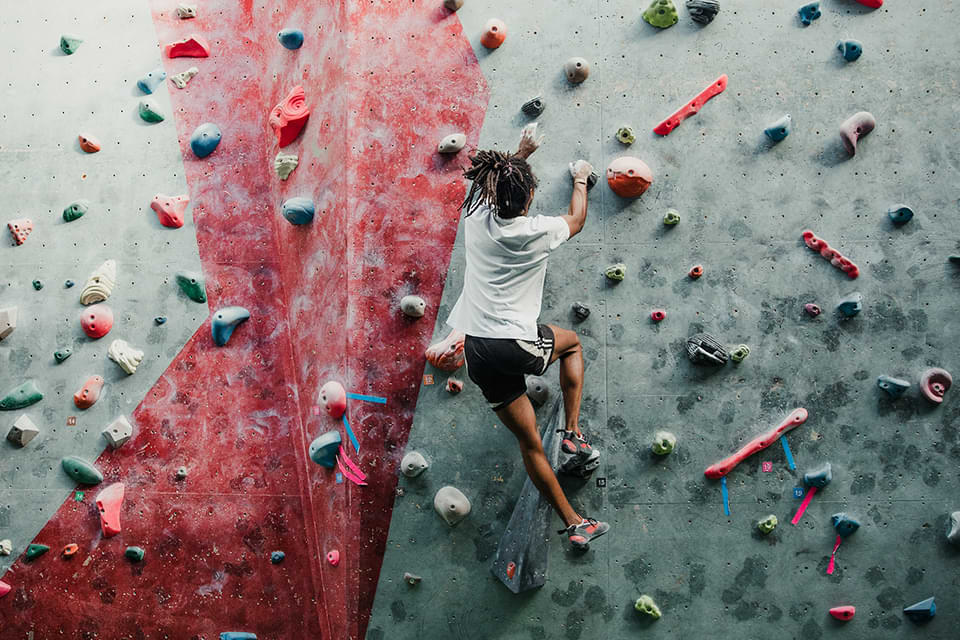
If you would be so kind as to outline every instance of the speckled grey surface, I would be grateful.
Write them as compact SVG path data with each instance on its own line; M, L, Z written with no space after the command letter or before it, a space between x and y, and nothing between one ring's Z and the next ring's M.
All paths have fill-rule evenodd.
M459 13L492 91L480 146L512 147L526 118L519 106L541 93L548 106L538 120L547 139L531 161L541 181L534 212L559 215L569 199L568 161L582 155L602 170L618 154L635 154L652 167L656 181L639 201L621 201L602 184L592 192L585 232L550 258L542 320L578 329L588 358L582 426L604 455L595 477L606 477L606 488L564 481L577 508L611 522L613 529L584 556L572 555L557 537L550 545L550 573L543 589L514 596L489 573L489 566L526 476L517 447L470 382L460 396L446 395L440 371L435 385L422 387L409 446L427 454L431 469L400 484L368 640L410 638L503 639L668 637L739 638L955 638L960 620L960 552L945 541L948 513L959 508L960 395L934 409L916 395L920 371L931 365L959 372L957 273L946 257L957 252L958 172L955 63L960 45L954 34L960 10L955 4L890 2L875 12L850 0L823 0L823 17L805 29L795 13L801 2L726 0L712 25L698 26L679 1L680 23L660 32L640 19L645 3L623 1L527 3L469 0ZM732 515L724 516L718 483L704 479L703 470L799 406L807 407L811 417L788 436L798 469L790 471L779 444L750 459L728 476ZM684 355L684 339L700 329L753 350L743 364L696 369ZM663 139L649 131L723 72L730 77L728 89ZM834 483L816 495L799 527L789 523L798 503L791 494L805 470L832 461ZM432 510L432 495L445 483L460 487L474 504L468 519L451 529ZM854 282L804 246L799 234L809 227L858 264L862 275ZM848 160L836 132L841 122L860 109L874 113L879 125ZM825 574L834 536L828 517L844 509L864 525L839 548L835 574ZM455 249L435 336L462 288L462 240ZM901 608L931 595L937 596L938 616L922 629L905 620ZM505 45L490 53L478 45L483 24L490 16L504 19L509 30ZM570 87L561 73L563 60L577 54L589 59L593 73L583 85ZM661 461L648 452L653 433L662 427L678 434L677 451ZM908 396L893 401L874 385L883 373L913 380ZM843 321L832 310L838 298L857 289L864 294L864 312ZM791 137L772 147L762 129L786 113L794 117ZM652 594L664 615L650 624L631 609L640 594ZM834 44L847 36L864 42L864 55L855 63L844 63ZM908 202L918 215L901 229L891 226L886 208ZM612 287L601 274L605 265L626 262L627 280ZM854 604L858 615L844 626L827 616L829 607ZM768 538L754 532L755 522L772 512L781 524ZM639 139L627 150L614 138L619 126L632 125ZM577 325L569 306L580 299L594 312ZM684 218L674 229L660 223L670 206ZM814 320L803 313L805 302L818 302L826 311ZM668 319L654 326L647 316L656 307L666 308ZM401 581L404 570L424 576L416 588ZM707 272L695 282L685 275L698 262ZM558 391L555 367L546 376Z

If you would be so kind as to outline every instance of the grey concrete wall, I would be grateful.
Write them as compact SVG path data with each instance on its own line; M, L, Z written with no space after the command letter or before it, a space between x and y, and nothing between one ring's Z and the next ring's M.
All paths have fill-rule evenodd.
M594 312L578 326L587 361L582 427L602 453L606 488L567 482L575 507L614 526L583 557L570 553L559 537L552 543L549 581L540 591L513 596L489 574L489 565L526 475L513 438L487 409L472 383L459 397L446 395L440 371L435 385L422 387L409 446L425 453L433 466L417 480L401 479L368 638L670 638L685 634L714 638L954 638L960 618L959 552L944 541L947 513L959 508L960 413L955 396L933 409L914 391L894 402L874 386L879 373L913 380L929 365L957 369L957 275L946 256L957 251L957 99L958 9L953 2L889 3L875 12L850 0L822 0L823 18L804 29L794 13L801 2L723 1L720 16L705 29L692 22L681 3L679 24L661 32L641 21L642 4L622 1L526 3L468 1L457 15L470 35L492 93L480 146L513 147L524 122L519 104L541 92L549 104L539 120L548 140L531 161L541 181L534 213L557 215L565 210L570 191L566 162L582 155L602 170L617 155L636 155L651 165L656 181L639 201L621 201L602 184L592 192L586 230L551 258L541 321L574 326L569 304L582 299ZM718 483L704 479L703 470L799 406L809 409L810 419L788 437L799 470L789 470L779 444L747 461L728 476L732 514L724 516ZM749 343L753 353L741 364L710 371L693 368L682 351L687 335L707 329L729 344ZM729 88L664 139L650 129L723 73L730 75ZM791 495L805 468L832 461L835 480L815 498L799 527L788 523L799 502ZM432 510L432 495L444 484L457 485L474 503L469 518L452 530ZM861 277L853 282L804 246L799 234L808 226L860 265ZM879 124L853 159L845 157L837 133L839 123L858 110L872 111ZM840 547L834 575L824 573L835 536L828 517L841 509L859 517L864 526ZM463 239L454 250L435 337L462 288ZM936 595L939 615L922 631L902 617L902 606ZM504 19L510 32L502 48L488 53L478 44L483 25L491 16ZM562 76L561 63L572 54L587 57L594 69L587 83L571 88ZM678 451L660 462L648 452L653 432L662 427L678 434ZM794 131L786 141L771 148L761 130L784 113L793 114ZM857 289L865 295L864 312L844 321L831 311L840 297ZM631 609L641 593L653 595L665 615L649 625ZM834 46L842 36L860 39L866 52L858 62L844 63ZM892 228L885 210L898 201L911 204L918 215L906 227ZM857 617L845 626L830 619L826 610L843 603L857 606ZM627 263L627 279L611 287L601 270L617 260ZM770 512L782 523L768 539L754 532L755 521ZM627 150L613 137L621 124L635 127L638 141ZM667 207L679 209L684 221L671 231L660 223ZM802 304L815 301L827 310L819 319L805 317ZM667 309L668 320L652 326L647 315L656 306ZM696 262L707 269L704 278L690 282L685 273ZM400 580L404 570L424 576L415 589Z

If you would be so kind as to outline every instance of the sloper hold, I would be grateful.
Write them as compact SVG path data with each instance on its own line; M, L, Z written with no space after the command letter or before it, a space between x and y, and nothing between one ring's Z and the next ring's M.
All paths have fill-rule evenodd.
M210 54L210 46L206 39L198 35L194 34L187 38L166 45L165 52L168 58L185 57L208 57Z
M25 560L31 561L51 550L48 545L34 543L29 545L28 546L25 553Z
M0 410L14 410L21 409L36 403L43 399L43 395L32 378L9 390L0 400Z
M466 145L466 136L462 133L454 133L446 136L439 142L437 147L438 153L445 154L451 154L459 152Z
M314 463L327 468L334 468L337 462L336 457L342 443L342 439L338 431L329 431L320 435L312 441L309 447L309 457Z
M879 375L877 381L877 386L893 397L899 397L903 395L905 391L911 387L911 383L909 381L885 375Z
M91 463L77 456L68 456L61 459L61 465L64 471L77 483L87 485L96 485L103 481L103 474Z
M88 278L83 289L81 290L80 299L81 304L85 305L89 305L107 300L111 294L116 284L117 276L117 265L115 260L110 259L98 266L91 274Z
M470 502L464 494L458 489L452 486L443 486L436 494L434 500L434 507L438 514L446 521L449 526L454 526L463 520L471 512L471 506Z
M855 155L857 150L857 146L860 139L872 132L876 126L876 120L872 114L865 111L861 111L856 113L841 124L840 131L840 136L846 150L851 155Z
M83 43L83 39L78 36L71 34L62 34L59 45L63 53L67 55L71 55L76 52L79 47L79 45Z
M607 179L610 189L617 195L623 198L633 198L641 196L649 187L653 181L652 171L643 161L638 158L630 156L623 156L613 160L607 167Z
M843 512L842 512L831 515L831 522L840 537L844 538L848 537L858 530L860 526L859 521Z
M402 474L407 477L415 477L419 475L429 467L429 465L424 456L419 451L411 451L404 455L400 465Z
M540 407L545 403L549 396L549 388L544 378L538 376L528 375L526 378L526 393L534 407Z
M485 25L484 31L479 42L487 49L495 49L502 45L505 40L507 33L507 27L503 21L492 17Z
M653 131L659 135L666 136L676 128L682 121L698 112L707 101L726 90L728 79L727 75L723 74L715 81L708 86L685 105L676 111L670 116L655 127Z
M65 222L71 222L77 220L87 213L91 201L84 199L75 201L65 207L62 212L62 217Z
M104 537L110 537L121 532L120 513L124 496L124 483L114 483L105 488L96 496L95 503L99 512L101 527Z
M104 304L95 304L83 310L81 314L81 326L85 334L89 337L95 339L101 338L109 332L113 326L114 316L111 308Z
M39 429L25 413L16 420L6 436L8 441L19 447L24 447L36 437L39 433Z
M895 204L888 209L888 215L892 223L897 226L905 224L914 218L914 211L908 205L902 204Z
M138 88L145 94L152 94L157 87L162 84L166 77L166 71L161 67L146 74L137 81Z
M678 12L672 0L653 0L652 4L643 12L642 16L645 21L655 27L660 28L667 28L672 26L678 22Z
M953 544L960 544L960 511L951 512L949 519L949 527L946 536L948 541Z
M523 104L521 109L523 113L531 117L537 117L542 114L545 109L545 102L541 96L536 96Z
M647 615L654 620L659 619L662 617L661 611L653 599L649 595L643 594L635 601L634 609L637 611Z
M279 146L282 148L294 142L305 126L310 114L310 110L307 103L303 86L296 85L283 100L272 109L269 116L269 123L278 139Z
M193 272L183 271L176 273L175 278L176 282L180 289L192 300L199 303L203 303L207 301L205 290L205 281L202 275L198 272Z
M798 13L800 20L804 25L808 26L815 20L821 17L820 4L818 0L814 2L811 2L802 6L798 9Z
M861 293L857 292L854 292L841 299L837 306L837 310L846 317L852 317L858 314L862 309L862 304L863 298Z
M171 82L179 89L184 89L192 78L196 76L199 72L198 68L194 66L172 76L171 77Z
M335 549L330 551L326 554L326 558L329 564L335 567L339 565L340 559L340 551Z
M298 49L303 45L304 39L304 34L302 30L293 28L284 28L278 32L277 37L282 46L290 50L294 50Z
M848 39L846 40L837 41L837 48L841 53L844 59L849 62L857 60L863 53L862 45L859 41L852 39Z
M95 153L101 150L102 146L98 139L92 136L81 133L78 137L79 144L82 150L87 153Z
M315 213L315 205L311 198L304 197L294 197L286 200L282 205L282 216L289 222L294 225L302 225L310 223L314 219Z
M195 129L191 135L190 142L191 150L197 158L204 158L208 156L216 149L220 142L222 137L222 133L217 125L209 122L200 125Z
M284 181L291 175L298 165L298 156L294 154L286 154L279 151L274 160L274 169L279 178Z
M121 415L109 424L106 428L102 430L102 434L112 448L115 449L120 447L132 438L133 428L125 416Z
M667 455L673 452L675 448L677 439L673 433L666 431L657 431L654 435L653 441L651 447L653 453L660 456Z
M103 377L96 375L92 375L84 384L81 389L76 392L73 397L75 405L80 409L87 409L93 406L99 398L104 385L104 381Z
M29 218L18 218L9 221L7 226L14 240L15 244L19 246L24 244L27 238L34 228L32 220Z
M0 308L0 340L3 340L13 333L17 326L18 312L18 306L13 306L11 307Z
M718 13L720 9L718 0L687 0L686 6L692 20L702 25L710 24Z
M711 479L718 479L728 474L741 462L752 455L768 447L783 435L806 421L808 414L807 410L803 408L798 408L793 411L777 426L753 439L732 455L712 465L705 470L704 475Z
M564 72L567 79L571 84L579 84L586 80L590 73L590 66L586 59L579 57L572 57L565 62L564 67Z
M158 104L153 99L145 98L140 100L138 107L138 111L141 118L143 121L151 123L157 123L161 122L165 119L161 112Z
M184 223L184 215L190 200L189 195L169 196L162 194L157 194L151 202L150 207L157 215L160 223L164 226L171 228L181 228Z
M935 598L931 597L904 608L903 613L913 622L919 624L927 622L935 616L936 612Z
M211 322L211 332L213 340L217 346L222 346L226 345L237 326L249 319L250 313L246 308L239 306L231 306L222 308L215 313Z
M688 357L694 364L706 364L721 365L726 364L729 356L723 345L715 338L709 334L705 333L697 333L687 339L686 346Z
M840 606L829 609L829 614L836 619L844 621L850 620L854 617L856 610L854 606L846 605L848 606Z
M123 371L129 375L134 373L144 357L144 352L137 349L124 340L120 339L116 339L110 345L108 349L108 357L116 363Z
M781 118L764 129L764 133L768 138L774 142L779 142L787 138L791 131L791 124L792 120L790 114L786 114Z
M920 389L925 398L931 402L938 404L942 402L945 395L952 385L952 377L950 373L944 369L940 368L930 368L922 373L920 383Z
M829 485L832 480L832 465L828 462L820 467L811 470L803 475L803 479L804 485L815 487L818 489L822 489Z
M323 385L319 391L318 398L319 402L323 405L327 414L336 419L341 418L345 412L347 403L346 393L343 385L339 382L334 380L330 380Z
M412 295L407 295L402 298L400 302L400 309L406 316L416 318L422 317L425 313L426 303L420 296Z

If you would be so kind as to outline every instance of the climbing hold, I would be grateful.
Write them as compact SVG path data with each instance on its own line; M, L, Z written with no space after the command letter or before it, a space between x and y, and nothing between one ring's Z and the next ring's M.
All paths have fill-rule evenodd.
M464 382L461 380L453 377L447 378L446 387L446 391L452 394L458 394L463 391L464 386Z
M71 222L76 220L83 216L89 209L90 204L89 200L82 199L73 202L63 209L62 217L65 222Z
M62 34L59 45L63 53L67 55L71 55L76 52L83 40L78 36L70 34Z
M425 312L426 303L421 297L413 295L407 295L402 298L400 302L400 309L406 316L416 318L422 317Z
M818 237L810 230L803 230L802 237L806 245L812 250L817 252L825 259L831 262L832 265L843 271L852 279L858 278L859 273L859 269L854 263L834 249L830 247L826 241Z
M10 390L0 399L0 410L12 410L21 409L40 401L43 397L42 393L36 385L35 381L31 379L24 382Z
M199 69L196 67L189 67L187 70L171 76L171 80L178 89L184 89L190 80L199 73Z
M749 346L744 344L739 344L730 354L730 358L735 362L741 362L750 354L750 350Z
M65 281L64 286L66 288L71 288L75 285L74 281L68 279L68 280Z
M337 460L336 457L342 443L342 439L338 431L329 431L320 435L311 442L309 449L309 456L312 461L317 464L327 468L335 468Z
M210 53L210 48L208 42L200 36L196 35L191 35L190 37L166 45L165 51L168 58L185 57L208 57Z
M110 345L108 349L108 357L118 364L125 373L132 375L136 370L143 358L144 352L135 348L124 340L120 339L115 339Z
M2 340L9 336L17 327L18 307L14 306L12 307L0 308L0 340Z
M758 522L757 525L758 530L765 535L771 533L777 526L779 522L776 515L770 514Z
M405 572L403 575L403 580L409 585L414 586L420 583L422 579L421 576L413 574L409 572Z
M856 610L854 606L847 605L845 606L834 607L829 610L829 614L836 619L844 621L847 621L853 618Z
M862 45L859 41L851 39L843 40L837 42L837 48L841 53L844 59L849 62L857 60L862 54Z
M673 433L665 431L657 431L654 435L653 441L651 447L652 452L657 455L661 456L670 454L675 449L676 443L676 437Z
M272 551L270 557L271 563L275 565L280 564L285 558L285 553L282 551Z
M652 171L643 161L635 157L623 156L613 160L607 168L607 175L608 185L615 194L623 198L632 198L641 196L648 188L653 180Z
M0 581L0 597L7 595L12 589L11 585L3 581Z
M464 346L465 334L456 330L452 330L445 339L429 346L425 352L425 356L428 362L433 366L444 371L454 371L464 364Z
M572 84L580 84L588 78L590 71L590 66L586 59L579 57L572 57L565 62L564 66L564 70L567 80Z
M858 314L862 309L862 295L858 292L854 292L841 299L837 306L838 311L843 315L847 317L852 317Z
M586 185L588 193L595 186L599 179L599 175L593 169L587 177L587 183ZM567 165L571 176L574 180L577 178L577 173L580 163L586 161L578 160L575 162L571 162Z
M155 101L149 98L145 98L140 100L138 108L141 119L146 122L153 123L163 122L164 117L160 112L159 107Z
M152 94L157 87L166 79L166 71L161 67L146 74L137 81L138 88L145 94Z
M8 222L8 228L17 246L22 245L33 229L33 223L31 219L27 218L21 218L19 219L15 219Z
M62 549L62 553L63 557L71 557L79 551L79 547L76 543L72 543L67 545Z
M54 356L55 360L58 364L64 361L72 355L72 349L65 347L54 352Z
M529 116L536 117L542 114L545 108L545 103L540 95L531 99L524 103L521 108L522 112Z
M302 30L293 28L284 28L278 32L277 37L279 42L286 48L290 50L294 50L298 49L303 45L304 39L304 34Z
M910 221L914 216L913 209L904 204L896 204L888 209L888 215L891 221L895 225L902 225Z
M545 403L549 396L549 389L544 378L537 376L530 375L526 377L526 393L532 403L536 407L540 407Z
M156 213L161 224L164 226L172 228L179 228L183 226L184 222L184 214L187 206L190 200L187 194L176 196L169 196L162 194L157 194L151 202L150 206Z
M694 364L708 364L721 365L726 364L728 358L728 354L725 348L712 335L705 333L697 333L687 339L686 346L688 357Z
M723 74L715 81L707 87L685 105L676 111L670 116L655 127L653 131L659 135L666 136L684 120L690 116L696 114L704 104L712 98L724 91L727 86L728 78L726 74Z
M180 466L177 470L174 477L178 480L184 480L188 475L188 469L184 466Z
M89 377L82 388L75 393L73 397L75 405L80 409L88 409L96 403L100 396L104 383L103 377L96 375Z
M340 559L340 554L338 550L331 550L326 554L326 558L329 564L333 566L338 566Z
M159 325L163 325L167 322L167 318L164 316L158 316L154 318L154 320L155 324Z
M946 535L948 541L954 544L960 544L960 511L956 511L950 514L949 528ZM2 545L1 541L0 545Z
M507 34L507 28L504 22L498 19L494 18L487 21L484 28L484 32L481 37L480 43L488 49L496 49L504 42Z
M695 265L688 271L688 276L692 279L697 279L701 277L704 273L704 269L702 265Z
M111 308L104 304L96 304L84 310L81 316L81 325L83 330L88 337L95 339L101 338L111 330L114 320L114 316Z
M282 152L278 152L274 162L274 169L280 179L285 181L296 168L298 165L298 156L294 154L286 154Z
M855 114L842 123L840 130L840 136L845 148L850 155L856 155L858 141L863 137L870 133L876 126L876 121L873 115L868 112L862 111Z
M819 1L811 2L802 6L798 9L798 13L800 20L804 25L808 26L815 20L822 16Z
M283 148L295 141L305 126L310 114L310 110L307 104L303 86L297 85L290 92L281 102L274 107L270 113L268 121L277 136L279 147Z
M931 597L906 607L903 611L906 616L913 622L918 624L927 622L935 616L936 611L935 598Z
M25 559L31 561L49 551L50 547L46 545L42 544L31 544L26 548Z
M636 138L634 132L631 127L627 126L622 126L617 132L616 136L619 142L626 145L629 145L635 142Z
M804 485L814 487L818 489L822 489L829 485L832 480L832 465L828 462L822 466L814 469L804 474L803 479Z
M756 437L742 447L737 452L721 461L712 465L705 470L704 475L711 479L718 479L730 473L737 465L748 457L768 447L779 439L783 435L806 421L808 414L807 410L803 408L797 408L788 415L778 426Z
M653 0L653 2L642 15L643 19L654 27L663 28L667 28L677 23L678 19L678 12L672 0Z
M33 288L38 291L43 289L44 283L40 280L34 280L32 283Z
M110 446L114 449L118 448L131 439L133 430L132 426L124 415L119 416L106 427L101 432L104 437Z
M39 429L25 413L16 420L6 436L8 441L19 447L24 447L39 434Z
M246 632L222 632L220 635L220 640L257 640L257 636L255 634Z
M456 11L463 6L465 0L444 0L443 4L446 8L452 12Z
M340 419L346 410L346 393L344 388L340 382L332 380L325 383L321 388L319 392L319 402L324 405L326 413L336 419Z
M884 0L855 0L865 6L872 8L880 8L883 4Z
M660 609L649 595L643 594L635 601L635 610L645 614L655 620L660 619L662 615Z
M430 466L423 455L417 451L411 451L404 455L401 461L400 468L401 472L407 477L416 477Z
M249 319L250 313L246 308L239 306L231 306L219 309L214 315L211 321L211 333L214 341L217 346L222 346L226 345L237 326Z
M124 495L124 483L114 483L100 491L95 500L96 505L100 515L101 527L104 537L110 537L121 532L120 512Z
M444 154L449 154L456 153L464 147L466 143L466 136L462 133L455 133L448 135L441 140L438 145L438 152Z
M471 504L465 495L459 490L452 486L444 486L435 494L434 505L436 512L446 521L449 526L454 526L464 519L471 512Z
M661 309L655 309L651 312L650 317L653 322L658 323L664 320L667 315L665 310Z
M804 306L804 311L813 318L821 314L822 310L819 306L813 303L806 303Z
M582 321L587 319L590 314L590 309L580 302L575 302L572 306L572 310L577 318Z
M922 373L920 383L920 388L922 393L929 401L937 404L942 403L944 396L952 385L952 377L949 372L941 368L930 368Z
M222 133L217 125L208 122L200 125L194 130L191 136L190 143L191 149L197 158L204 158L208 156L216 149L220 142L222 137Z
M860 527L860 523L855 519L842 512L831 515L831 522L840 537L845 538L853 534Z
M681 219L678 211L674 209L668 209L665 214L663 220L663 224L669 226L675 225L679 223Z
M197 9L195 5L190 5L182 3L177 6L175 11L178 18L181 19L187 19L196 18L197 14Z
M96 138L81 133L78 137L79 143L82 150L87 153L95 153L101 150L101 144Z
M175 277L176 282L182 291L192 300L196 302L202 303L207 301L205 290L205 282L203 276L197 272L178 272Z
M879 375L877 381L877 386L893 397L901 397L905 391L910 388L911 384L909 381L892 377L885 375Z
M88 305L107 300L111 294L116 284L117 276L117 265L115 260L110 259L106 261L91 273L84 287L81 292L80 299L81 304Z
M791 130L791 116L787 114L764 129L764 133L768 138L774 142L779 142L785 139L789 134Z
M282 214L287 221L295 225L301 225L310 223L313 219L315 214L315 207L314 203L310 198L304 197L294 197L286 200L282 205Z
M99 484L103 479L102 473L91 463L77 456L68 456L61 459L61 465L64 471L76 482L80 484L91 485Z
M608 279L616 281L621 281L625 278L626 272L626 265L623 263L617 263L607 267L605 271L605 275Z
M144 560L145 554L144 549L138 546L128 546L125 550L124 554L126 558L132 562L140 562Z
M9 539L0 540L0 555L9 556L12 552L12 541Z
M718 13L720 8L718 0L687 0L686 4L692 20L703 25L709 24L715 17Z

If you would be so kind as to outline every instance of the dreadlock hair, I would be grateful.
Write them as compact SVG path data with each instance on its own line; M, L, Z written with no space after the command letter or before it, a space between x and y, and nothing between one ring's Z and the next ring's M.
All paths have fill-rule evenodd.
M487 204L493 207L496 214L502 218L514 218L520 216L526 207L531 191L537 187L538 182L526 160L520 156L492 150L482 150L470 158L472 166L463 172L465 177L473 182L460 209L466 209L466 216L471 215L481 204Z

